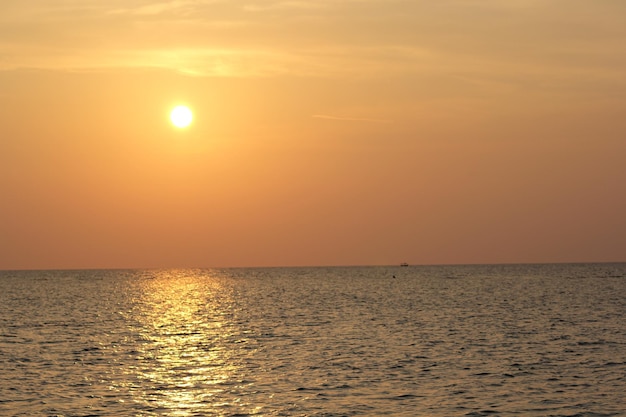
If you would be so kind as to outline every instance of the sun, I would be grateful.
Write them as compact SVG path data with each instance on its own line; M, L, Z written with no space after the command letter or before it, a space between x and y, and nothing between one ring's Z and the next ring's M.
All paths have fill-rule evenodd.
M183 105L179 105L172 109L170 115L170 119L174 126L180 128L184 128L190 125L193 119L193 114L189 107Z

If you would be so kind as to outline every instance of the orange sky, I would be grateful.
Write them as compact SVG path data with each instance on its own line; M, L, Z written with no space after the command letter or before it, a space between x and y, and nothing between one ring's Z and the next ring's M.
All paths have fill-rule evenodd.
M2 0L0 10L0 269L44 268L182 267L395 264L626 261L626 2L611 0L345 0L285 1L193 0L83 0ZM196 118L185 131L171 127L167 112L179 102L191 106Z

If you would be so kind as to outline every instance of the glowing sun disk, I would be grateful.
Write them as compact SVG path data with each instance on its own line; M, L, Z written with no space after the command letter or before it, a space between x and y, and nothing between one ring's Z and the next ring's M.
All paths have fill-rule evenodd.
M193 114L187 106L179 105L172 110L170 114L170 119L173 124L178 128L182 128L186 127L190 125L193 119Z

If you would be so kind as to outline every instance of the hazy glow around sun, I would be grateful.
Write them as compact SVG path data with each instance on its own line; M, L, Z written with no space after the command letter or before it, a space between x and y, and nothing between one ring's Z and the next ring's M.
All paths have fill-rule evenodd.
M184 128L190 125L193 119L193 114L189 107L182 105L180 105L171 110L170 117L171 122L177 127L180 128Z

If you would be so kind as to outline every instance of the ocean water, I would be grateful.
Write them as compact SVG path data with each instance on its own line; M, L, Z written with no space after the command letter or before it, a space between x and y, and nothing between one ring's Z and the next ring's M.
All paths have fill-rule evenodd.
M626 264L435 266L172 270L0 271L0 416L514 416L626 416Z

